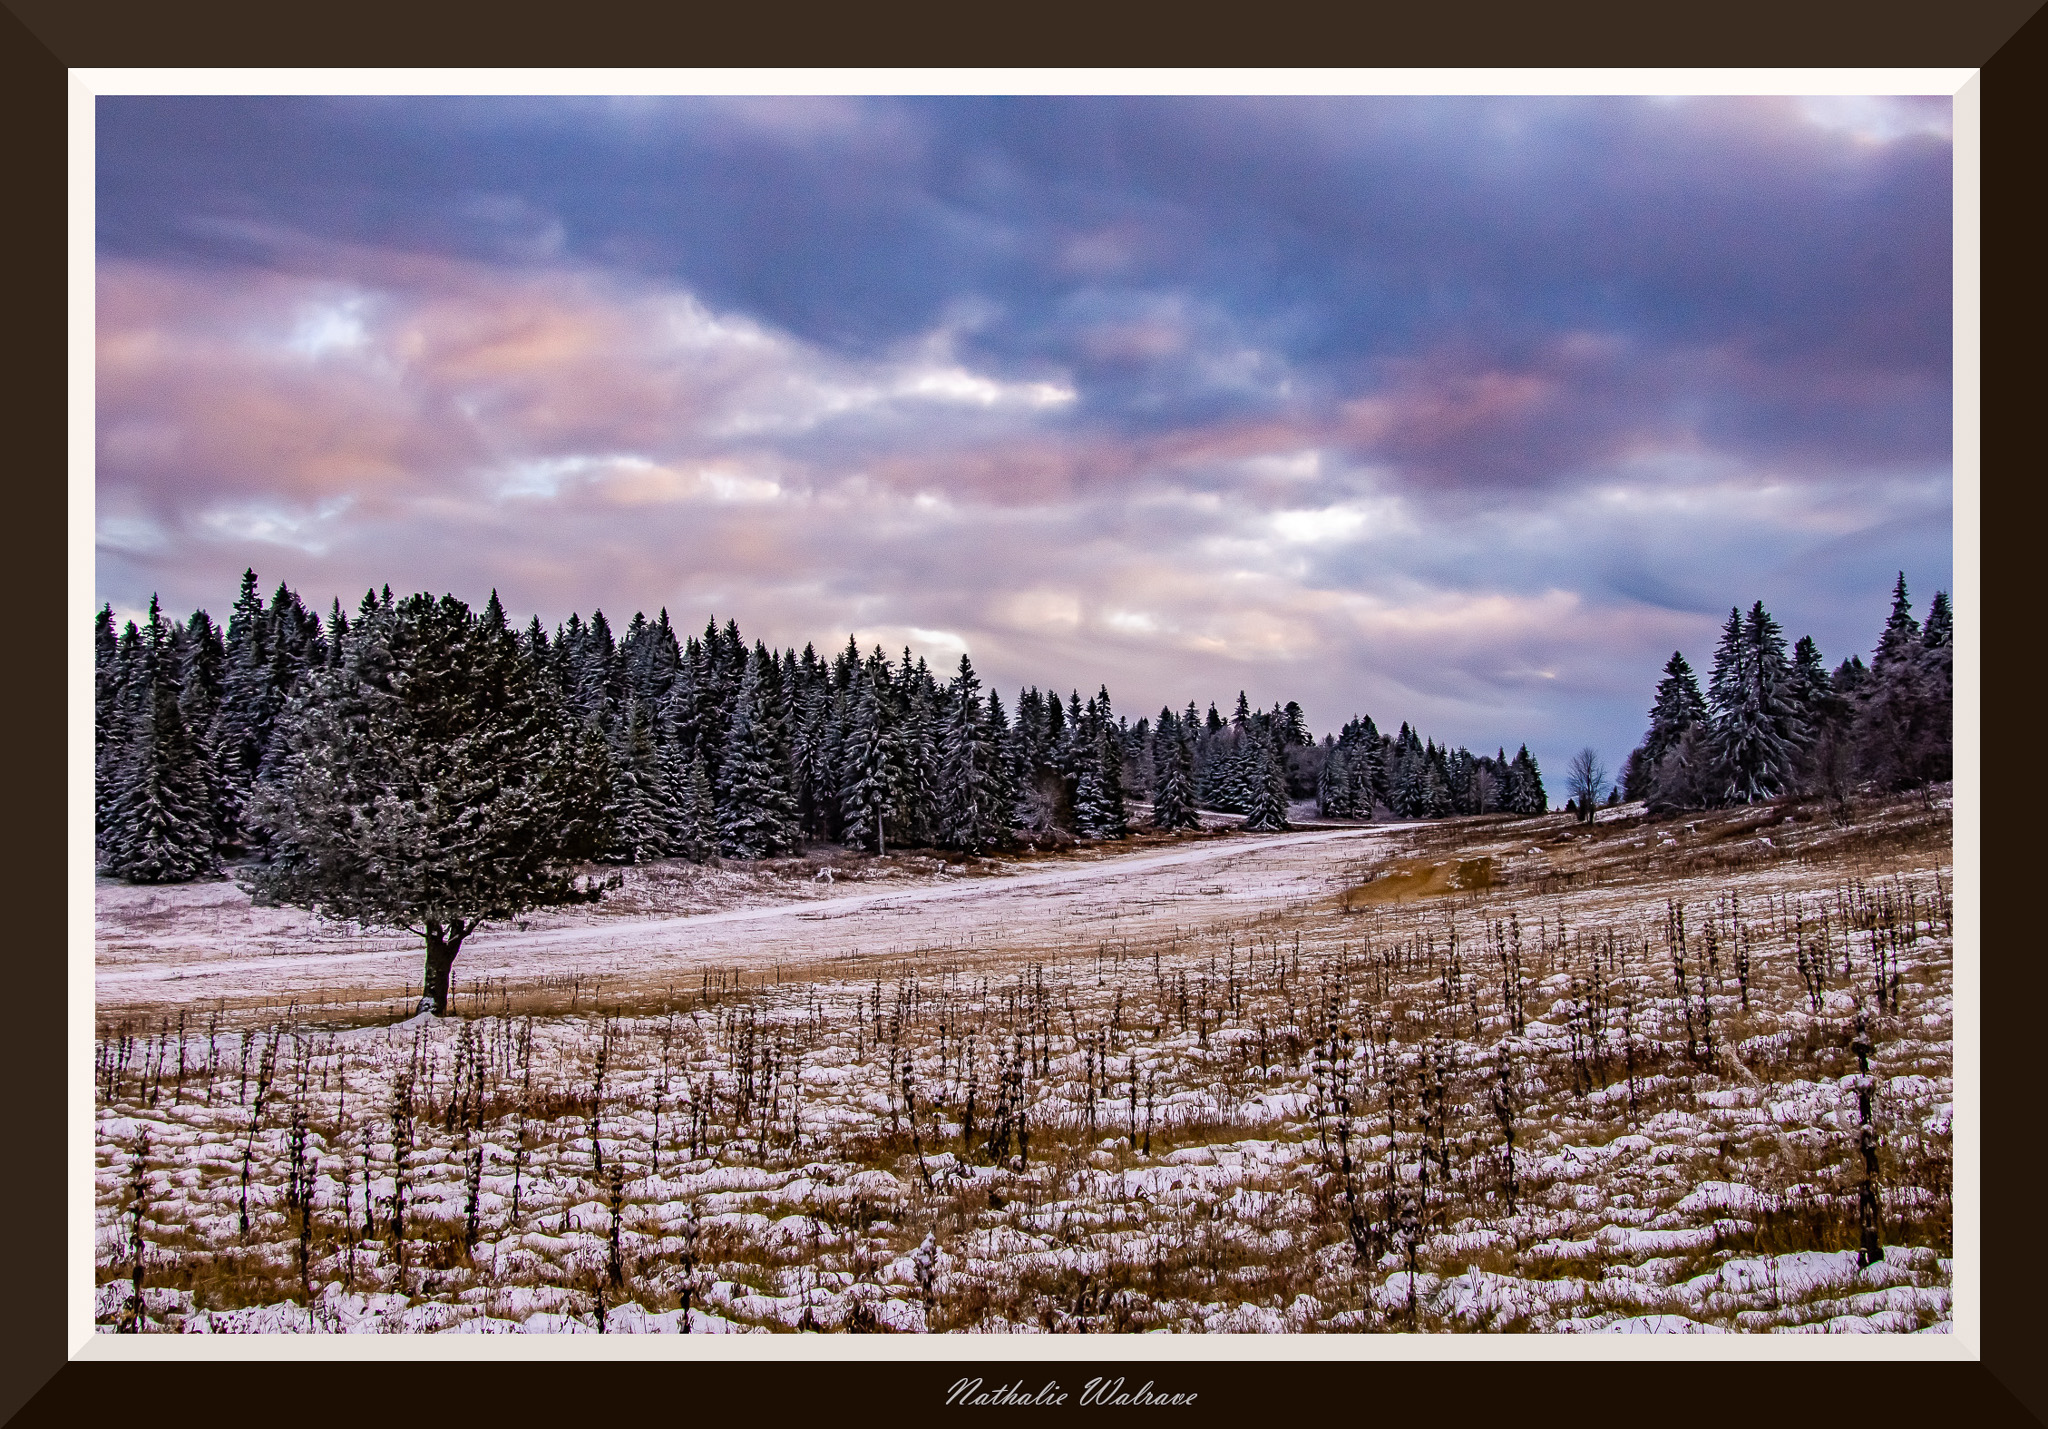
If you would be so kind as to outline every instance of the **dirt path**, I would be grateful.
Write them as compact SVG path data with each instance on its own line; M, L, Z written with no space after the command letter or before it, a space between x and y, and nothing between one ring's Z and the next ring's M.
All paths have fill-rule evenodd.
M998 951L1036 946L1071 956L1105 938L1132 937L1245 917L1260 909L1335 893L1375 846L1410 824L1307 831L1252 840L1234 839L1011 875L695 914L523 931L509 927L486 928L466 944L457 967L458 984L489 978L520 984L546 978L602 977L607 986L693 981L707 967L758 969L778 964L819 964L929 950ZM379 946L358 951L258 952L224 938L169 956L124 958L95 972L101 1011L153 1009L256 996L309 998L342 990L388 997L419 978L419 944L378 936Z

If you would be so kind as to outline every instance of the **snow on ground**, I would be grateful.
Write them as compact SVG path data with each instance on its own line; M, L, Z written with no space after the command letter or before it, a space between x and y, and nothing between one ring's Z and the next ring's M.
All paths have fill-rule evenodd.
M854 871L829 885L805 878L769 882L773 899L680 914L662 912L654 899L628 904L638 915L607 908L559 911L512 926L488 925L466 942L456 965L457 984L546 976L623 986L695 981L709 968L758 970L898 955L926 948L1000 948L1036 937L1067 938L1163 929L1193 900L1214 898L1231 907L1321 897L1342 886L1400 826L1377 826L1190 843L1112 857L1090 849L1055 858L1013 857L975 877L947 876L938 859L918 859L924 871L891 868L880 891ZM386 1001L419 983L422 943L411 934L328 923L298 910L257 909L232 882L138 889L103 879L97 891L96 979L103 1012L206 1004L219 997L311 1000L372 987ZM717 878L724 870L694 870L698 878Z
M459 1016L389 1025L418 952L316 933L290 954L292 914L237 907L229 884L174 890L102 889L98 1157L100 1323L159 1331L590 1332L1201 1330L1205 1331L1944 1332L1949 1324L1951 1017L1945 852L1803 858L1729 851L1748 835L1633 820L1576 830L1555 819L1457 830L1374 827L1216 840L913 882L681 915L649 894L637 911L480 935L458 961ZM1860 1003L1872 1015L1881 1256L1859 1265L1860 1116L1847 1028ZM1382 870L1491 859L1487 887L1362 905L1342 899ZM1818 826L1781 832L1783 845L1843 839ZM1600 858L1639 860L1625 876L1588 877Z

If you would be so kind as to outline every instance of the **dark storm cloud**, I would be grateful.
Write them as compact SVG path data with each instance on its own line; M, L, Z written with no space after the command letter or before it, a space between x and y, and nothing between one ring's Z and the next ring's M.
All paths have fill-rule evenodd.
M1303 699L1324 726L1366 707L1470 740L1600 741L1618 759L1657 666L1675 643L1704 660L1720 612L1761 595L1836 656L1868 644L1897 566L1928 588L1949 582L1950 185L1946 103L1571 99L557 100L102 99L98 104L100 588L124 610L159 588L176 604L221 603L244 562L323 596L378 583L504 593L514 609L719 608L775 639L823 638L846 627L947 658L965 645L998 681L1124 677L1131 709L1191 694Z

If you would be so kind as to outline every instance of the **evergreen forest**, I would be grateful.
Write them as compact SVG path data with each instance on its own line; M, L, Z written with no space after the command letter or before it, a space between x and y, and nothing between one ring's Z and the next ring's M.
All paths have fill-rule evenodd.
M1545 813L1548 796L1529 750L1484 756L1424 739L1405 722L1390 736L1364 715L1316 741L1295 701L1256 710L1241 692L1230 716L1190 703L1130 722L1107 692L1024 688L1011 707L981 683L968 656L943 677L906 649L898 660L849 642L833 656L746 643L733 619L681 637L665 611L615 630L601 611L557 626L511 625L495 594L477 613L453 598L369 592L352 613L335 601L324 619L282 584L267 603L249 570L223 629L203 609L178 622L152 601L146 621L117 629L110 606L96 614L96 845L101 871L138 883L177 882L216 876L228 862L273 864L273 882L326 857L308 830L349 824L366 854L323 882L388 881L430 856L451 865L441 876L482 880L515 854L510 830L547 828L552 858L624 865L662 859L763 858L829 840L879 853L907 846L981 852L1198 826L1200 809L1242 815L1249 830L1286 829L1290 804L1311 799L1327 819Z
M1802 636L1789 651L1781 628L1759 600L1747 613L1732 607L1723 626L1705 693L1681 651L1673 653L1656 688L1649 729L1624 766L1619 797L1646 802L1651 813L1763 802L1787 796L1818 795L1841 807L1857 791L1900 792L1952 778L1953 614L1947 593L1934 594L1924 622L1915 618L1903 571L1894 586L1891 610L1868 665L1857 655L1829 670L1814 639Z

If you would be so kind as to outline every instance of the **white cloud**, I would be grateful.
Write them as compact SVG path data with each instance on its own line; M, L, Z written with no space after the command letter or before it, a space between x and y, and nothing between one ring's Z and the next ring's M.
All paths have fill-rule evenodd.
M311 510L296 510L261 502L217 507L198 516L197 524L211 535L227 542L252 542L282 547L317 556L327 553L338 533L333 523L355 504L353 498L339 497L323 502Z
M370 338L364 319L365 299L359 296L336 302L313 303L303 307L284 345L289 350L309 359L316 359L333 352L352 352L362 349Z
M1947 141L1953 137L1952 103L1944 98L1873 96L1816 96L1799 100L1800 114L1816 127L1844 134L1866 144L1884 144L1909 136L1932 137Z

